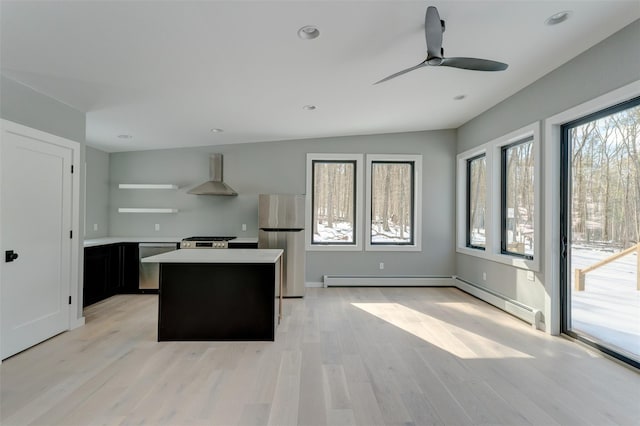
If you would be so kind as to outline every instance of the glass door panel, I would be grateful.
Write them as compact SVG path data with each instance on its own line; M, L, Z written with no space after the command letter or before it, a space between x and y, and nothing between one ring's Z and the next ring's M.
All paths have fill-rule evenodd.
M568 243L563 261L563 331L599 348L612 355L638 366L640 359L640 282L638 276L640 260L640 97L630 101L563 125L563 210L561 214L563 223L563 239Z

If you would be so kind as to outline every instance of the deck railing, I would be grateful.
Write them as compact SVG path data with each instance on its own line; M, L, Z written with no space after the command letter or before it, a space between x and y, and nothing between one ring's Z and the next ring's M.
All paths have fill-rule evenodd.
M576 291L585 291L585 277L587 273L607 264L619 258L629 254L635 251L637 255L636 277L637 283L637 290L640 290L640 243L637 244L611 256L583 269L575 269L575 281L574 286Z

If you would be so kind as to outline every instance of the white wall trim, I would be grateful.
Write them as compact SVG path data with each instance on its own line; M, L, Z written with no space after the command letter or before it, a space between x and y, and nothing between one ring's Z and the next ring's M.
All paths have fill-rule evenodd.
M640 95L640 79L629 84L545 119L544 124L543 144L544 166L544 186L545 190L544 207L545 212L544 216L545 230L544 234L545 248L544 258L545 270L545 301L544 314L547 319L545 323L546 331L554 336L561 333L560 278L560 242L558 237L560 233L560 222L559 218L560 206L560 151L559 147L561 134L560 128L563 124L633 98Z
M363 237L365 238L364 246L366 251L378 251L411 252L421 251L422 223L423 208L422 201L422 166L423 156L420 154L366 154L366 191L365 218ZM413 162L413 170L414 174L413 179L414 190L413 199L413 214L414 220L412 232L414 233L414 244L410 245L374 244L371 243L372 189L372 176L371 178L372 164L374 161L398 161Z
M450 277L444 276L440 277L424 276L359 276L337 275L323 275L324 287L335 286L352 286L356 287L360 286L409 287L417 286L420 287L431 287L452 286L454 285Z
M473 256L527 270L540 271L540 260L543 255L541 241L542 232L541 213L541 174L542 170L540 122L537 121L528 125L481 145L457 155L456 249L457 253ZM521 258L501 253L500 189L501 185L500 166L501 151L502 147L528 137L533 137L534 169L534 256L533 260ZM486 186L487 190L486 207L486 245L485 250L466 248L466 160L484 153L486 157Z
M70 326L70 330L72 330L85 325L85 317L81 317L71 321Z
M482 287L476 285L472 283L453 276L454 285L459 289L500 309L510 314L515 316L532 325L536 329L542 329L542 312L498 293L490 291Z
M363 169L363 154L345 153L334 154L330 153L307 153L306 164L306 198L305 237L305 246L307 251L362 251L362 246L363 237L362 233L363 225L364 176ZM355 205L355 209L354 216L355 222L353 230L355 234L354 244L345 245L335 244L311 244L313 230L312 219L312 202L313 192L312 183L313 161L324 161L356 161L356 167L354 179L356 184Z
M536 329L543 329L543 316L541 311L483 287L454 276L433 277L427 276L405 276L391 277L369 276L324 275L324 288L334 286L347 287L454 287L470 295L488 303L530 324Z
M305 282L305 288L321 288L325 287L323 283L324 282Z

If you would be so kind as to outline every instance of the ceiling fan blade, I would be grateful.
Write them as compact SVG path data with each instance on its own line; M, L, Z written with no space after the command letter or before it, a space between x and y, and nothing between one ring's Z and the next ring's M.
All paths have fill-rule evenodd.
M444 58L440 66L445 66L470 70L483 71L502 71L508 69L508 64L490 60L474 58L458 57L451 58Z
M376 82L374 85L387 81L404 74L417 69L428 65L426 61L423 62L417 65L403 70L393 74Z
M436 7L430 5L427 9L425 17L425 34L428 56L428 58L438 57L439 59L442 55L441 51L443 36L443 29L439 14Z

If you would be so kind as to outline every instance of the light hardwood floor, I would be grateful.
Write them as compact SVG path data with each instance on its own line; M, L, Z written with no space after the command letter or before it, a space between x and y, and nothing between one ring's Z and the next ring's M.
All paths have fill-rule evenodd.
M0 367L1 425L169 424L174 425L423 425L436 424L571 425L640 424L640 375L567 340L532 330L528 325L453 288L334 288L309 290L304 300L285 300L285 315L274 342L156 342L157 295L125 295L112 297L85 310L86 326L56 337L3 362Z

